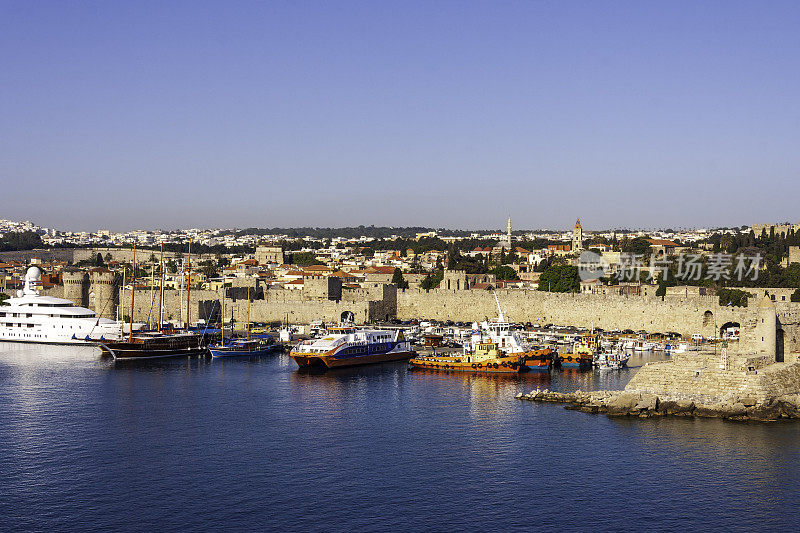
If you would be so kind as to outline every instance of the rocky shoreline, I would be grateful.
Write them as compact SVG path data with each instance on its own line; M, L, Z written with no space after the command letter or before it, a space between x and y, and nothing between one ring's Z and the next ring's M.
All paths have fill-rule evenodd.
M645 392L625 391L559 392L535 389L528 394L518 393L515 399L540 402L564 403L566 409L579 410L587 413L602 414L612 417L628 417L649 418L669 416L686 417L715 418L737 421L771 422L786 419L800 419L800 395L794 394L779 397L766 402L744 397L733 402L721 403L704 403L678 397L664 397Z

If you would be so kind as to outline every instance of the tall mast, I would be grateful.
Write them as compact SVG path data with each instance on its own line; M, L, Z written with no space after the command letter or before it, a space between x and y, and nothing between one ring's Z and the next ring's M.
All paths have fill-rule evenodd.
M247 317L247 340L250 340L250 289L248 286L247 291L248 306Z
M221 316L221 337L222 341L221 343L224 347L224 333L225 311L225 281L224 272L223 270L222 283L222 296L221 313L220 318Z
M181 257L180 278L180 282L179 305L179 311L180 315L179 320L179 329L182 325L184 317L183 302L183 293L184 289L185 277L186 265L185 258Z
M187 284L186 307L186 331L189 332L190 316L190 297L191 275L191 247L192 241L190 238L189 243L188 251L187 272Z
M132 272L131 281L132 285L131 294L130 322L129 341L130 342L132 341L133 325L134 306L135 290L135 285L136 275L135 277L136 244L134 243L133 249L132 268Z
M155 298L155 265L154 262L151 266L151 278L150 283L151 301L150 308L148 312L148 322L147 326L150 330L150 320L152 313L152 308Z
M163 250L163 243L161 243L160 248L160 284L159 307L159 317L158 330L161 331L163 323L163 307L164 285L164 273Z
M117 320L124 324L124 311L125 305L124 298L125 294L126 276L126 269L123 265L123 276L121 289L120 302L117 308Z

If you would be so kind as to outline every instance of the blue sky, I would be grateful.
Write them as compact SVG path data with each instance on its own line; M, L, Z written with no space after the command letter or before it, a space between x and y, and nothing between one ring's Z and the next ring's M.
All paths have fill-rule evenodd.
M800 160L800 2L568 2L546 2L59 2L0 2L0 178L4 187L1 218L26 219L66 229L284 226L405 225L500 229L509 214L520 228L570 227L579 215L587 228L739 225L765 221L799 221Z

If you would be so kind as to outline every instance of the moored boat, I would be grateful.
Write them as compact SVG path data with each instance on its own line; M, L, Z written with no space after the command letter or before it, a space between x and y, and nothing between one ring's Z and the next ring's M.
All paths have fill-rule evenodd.
M23 287L16 296L8 299L0 309L0 341L49 344L85 344L89 342L121 338L122 323L97 316L95 312L87 308L76 306L71 300L41 295L39 289L41 282L41 270L34 265L27 270Z
M281 346L273 342L272 336L266 335L254 336L249 339L228 339L218 344L213 344L208 347L209 351L214 358L223 357L263 355L275 352Z
M301 369L320 368L334 368L406 360L412 358L415 354L408 340L406 340L402 331L371 330L353 327L337 327L328 329L329 334L321 339L302 341L291 350L290 356Z
M192 331L188 332L169 333L159 332L142 332L129 336L127 340L121 341L107 341L98 343L103 352L117 359L142 359L197 355L205 353L212 335Z
M551 348L541 348L539 349L534 349L524 353L524 361L525 365L529 370L536 371L550 371L553 365L555 353Z
M558 355L559 364L561 368L576 368L584 370L591 369L593 362L597 344L597 335L590 334L584 336L578 341L574 343L571 351L567 353Z
M598 370L611 370L620 369L626 366L629 359L630 359L630 355L622 351L602 351L595 356L594 365Z
M519 355L511 355L503 352L495 341L491 340L476 343L472 351L467 348L463 351L444 355L421 356L413 358L409 362L412 368L452 371L459 371L483 373L518 373L527 370L525 360Z
M496 292L494 296L499 316L495 319L485 321L480 324L473 324L473 333L471 341L473 347L484 341L484 339L495 342L500 350L507 356L515 356L520 358L529 370L540 371L548 371L553 367L555 352L551 349L532 345L525 336L515 329L515 324L506 319L501 307Z

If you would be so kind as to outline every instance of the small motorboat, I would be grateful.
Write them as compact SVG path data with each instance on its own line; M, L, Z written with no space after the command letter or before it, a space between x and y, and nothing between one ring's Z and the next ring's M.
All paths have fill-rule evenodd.
M626 366L628 361L630 358L630 354L618 351L611 352L602 352L597 355L594 361L594 366L599 370L617 370Z
M677 354L684 353L689 350L687 350L687 344L683 343L681 343L676 346L674 344L669 351L670 354Z

